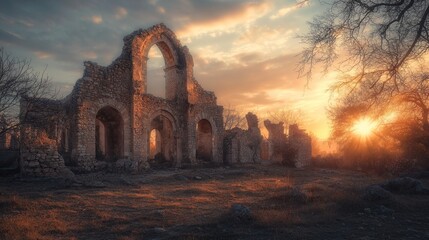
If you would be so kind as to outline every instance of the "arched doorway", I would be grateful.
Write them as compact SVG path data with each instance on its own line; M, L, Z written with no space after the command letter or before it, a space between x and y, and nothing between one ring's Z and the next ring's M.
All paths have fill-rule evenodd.
M196 147L196 159L202 161L208 162L213 160L213 134L212 127L210 123L207 119L203 119L198 122L196 129L197 134L196 135L197 144Z
M95 122L96 154L96 159L99 160L111 161L115 161L123 156L124 148L124 124L123 119L119 111L112 107L107 106L100 109L97 113Z
M149 161L151 168L165 168L172 167L176 157L176 151L175 153L176 145L176 141L174 137L174 133L173 124L170 119L163 115L159 115L151 120L151 128L149 140L149 157Z
M157 154L161 153L161 143L162 145L161 135L160 131L157 129L152 129L150 133L150 150L149 159L155 159L155 156L157 156Z

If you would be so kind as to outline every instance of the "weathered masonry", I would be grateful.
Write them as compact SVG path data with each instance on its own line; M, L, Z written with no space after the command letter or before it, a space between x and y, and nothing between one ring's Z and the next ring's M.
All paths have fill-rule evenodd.
M24 125L27 132L44 130L49 138L55 140L56 149L65 160L66 165L71 165L82 171L91 171L106 164L127 163L133 172L150 167L149 162L161 161L169 166L195 165L206 162L222 163L223 131L222 107L217 105L214 93L204 90L193 77L193 60L187 47L181 45L174 33L162 23L145 30L138 30L125 37L121 55L110 66L104 67L92 62L85 62L83 77L77 81L71 94L64 99L56 101L42 101L44 106L31 106L35 109L39 109ZM159 49L165 61L165 98L156 97L147 93L147 70L148 52L155 44ZM37 120L41 108L45 109L44 117L48 116L51 120L43 122ZM57 111L50 111L46 104L52 104ZM23 158L21 166L25 168L27 159ZM31 173L31 168L23 171Z

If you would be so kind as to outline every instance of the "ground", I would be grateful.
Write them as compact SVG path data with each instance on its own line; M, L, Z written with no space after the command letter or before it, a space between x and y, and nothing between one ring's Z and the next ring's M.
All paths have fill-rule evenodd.
M372 176L358 172L312 168L302 169L295 169L278 166L256 165L224 168L186 169L153 171L138 175L113 174L101 172L77 176L75 181L59 179L35 179L16 177L0 177L0 239L366 239L429 239L429 195L394 195L393 199L376 202L367 202L362 196L366 187L372 184L383 182L385 178ZM429 187L429 179L422 179L424 185Z

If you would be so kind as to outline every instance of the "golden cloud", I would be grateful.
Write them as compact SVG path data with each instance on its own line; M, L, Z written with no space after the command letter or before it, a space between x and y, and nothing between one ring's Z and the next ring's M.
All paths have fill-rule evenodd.
M99 15L95 15L91 17L91 21L95 24L99 24L103 22L103 20L101 16Z
M291 6L285 7L278 10L276 14L271 16L270 19L276 19L284 16L291 12L295 11L302 8L310 5L310 1L308 0L303 0Z
M242 26L262 17L267 13L271 6L270 2L262 2L258 3L253 2L249 3L243 4L241 8L238 8L231 12L227 13L221 17L193 23L187 25L183 28L177 31L177 35L184 38L206 34L213 34L231 31L238 26Z
M126 9L122 7L118 7L116 10L115 15L115 19L119 19L118 20L123 18L127 16L128 12L127 9Z

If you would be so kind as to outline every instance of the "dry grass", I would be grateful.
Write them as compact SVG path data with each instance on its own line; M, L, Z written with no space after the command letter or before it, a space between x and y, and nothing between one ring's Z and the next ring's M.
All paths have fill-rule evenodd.
M6 181L0 183L0 239L135 239L159 237L169 239L198 239L221 235L223 239L235 239L239 236L258 236L262 239L281 239L285 236L294 236L294 226L300 226L299 231L310 231L308 238L318 237L319 225L335 223L337 218L348 218L349 214L354 214L351 220L361 216L356 214L367 206L360 196L362 189L366 186L382 180L355 173L337 171L333 172L314 169L304 171L275 167L260 166L260 168L182 170L178 171L163 171L137 176L128 176L128 180L136 184L126 185L117 183L109 184L106 188L62 187L50 182L27 183L22 181L11 184ZM226 215L233 203L240 203L250 207L254 220L246 225L233 223ZM121 177L114 175L97 175L100 181L114 182L110 179ZM186 176L188 180L175 180L177 173ZM194 180L193 176L203 176L203 180ZM90 176L81 176L84 180Z

